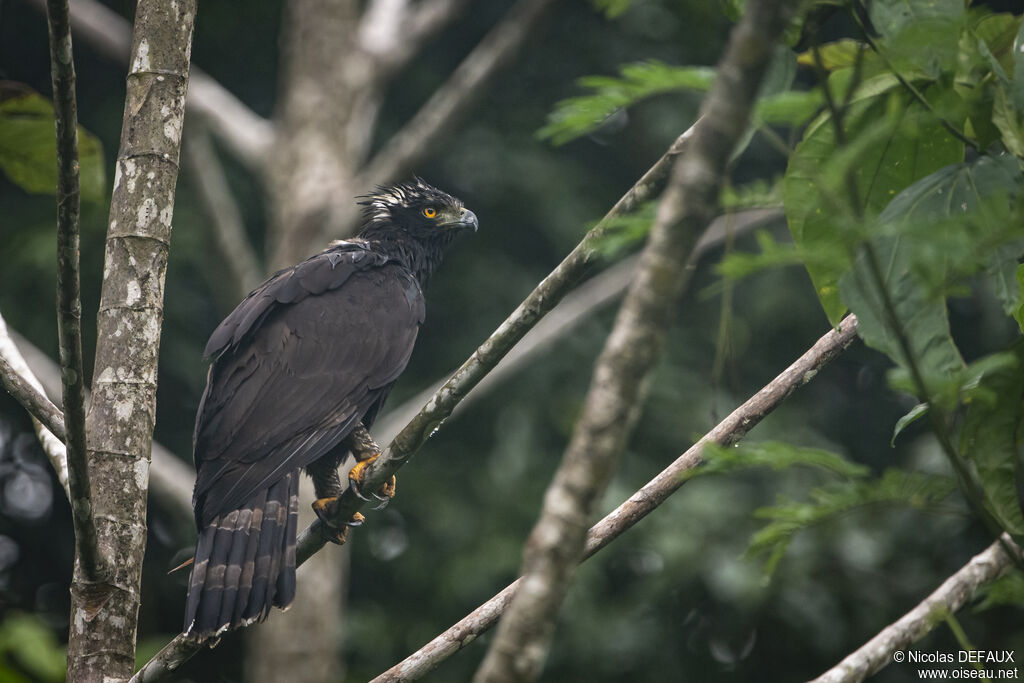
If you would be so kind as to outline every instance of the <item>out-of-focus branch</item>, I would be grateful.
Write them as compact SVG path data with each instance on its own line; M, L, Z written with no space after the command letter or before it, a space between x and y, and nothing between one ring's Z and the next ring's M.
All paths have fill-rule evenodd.
M255 170L262 170L275 135L272 123L255 113L214 79L197 67L192 67L187 105L187 111L202 117L208 126L242 161ZM76 35L102 56L121 65L128 65L132 34L130 22L96 0L71 0L71 17ZM46 6L46 0L26 0L41 11Z
M487 395L507 379L516 375L537 355L559 339L571 333L579 324L622 295L633 278L639 256L629 256L586 281L565 297L548 315L541 319L477 386L468 394L453 412L453 417L458 416L472 403ZM736 238L758 227L782 219L783 215L780 209L753 209L716 218L703 234L695 247L692 262L696 261L707 251L723 243L729 234ZM438 391L450 375L445 377L381 416L374 425L374 432L379 442L389 443L402 427L413 419L422 406Z
M424 43L450 23L467 4L467 0L423 0L410 8L407 0L372 0L368 5L361 18L358 37L360 48L375 58L380 75L386 79L407 64L422 48Z
M194 475L192 468L160 444L155 441L152 446L152 465L150 473L150 497L163 509L170 512L179 523L191 526L193 522L191 503ZM51 358L14 330L8 330L14 344L9 353L3 343L5 325L0 317L0 354L12 362L19 373L50 398L59 401L61 394L60 369ZM43 428L48 440L41 436L45 450L63 485L67 489L66 457L62 441ZM27 365L17 365L20 359ZM52 446L47 441L56 442Z
M653 198L662 188L674 158L683 150L692 133L692 128L679 136L669 149L615 205L596 227L591 229L577 246L534 290L427 403L394 439L384 453L370 464L364 474L364 488L375 490L400 468L451 413L468 392L481 381L528 331L572 289L596 257L595 247L603 237L609 221L634 209L640 204ZM133 683L153 683L172 673L201 648L196 642L178 634L131 678ZM324 525L318 520L304 530L297 542L297 564L301 564L325 545ZM349 489L339 500L338 525L342 524L361 508L364 502Z
M669 322L688 277L687 265L698 239L713 219L727 162L748 124L750 112L775 44L786 21L789 3L777 0L751 0L739 25L734 29L713 86L702 107L702 117L691 144L676 163L639 265L603 350L596 363L588 395L561 464L545 494L541 514L524 547L522 581L475 676L476 683L498 683L536 680L541 673L554 631L555 622L583 554L589 522L616 469L619 457L636 424L647 388L647 380L663 350Z
M709 442L726 447L739 441L797 389L810 381L825 366L844 351L856 339L857 319L851 315L844 319L837 330L830 330L789 367L740 406L659 474L591 528L588 534L583 558L587 559L652 512L685 483L682 474L702 464L703 449ZM449 657L492 627L507 607L522 580L517 580L411 655L374 679L370 683L395 683L420 679Z
M81 334L81 311L79 255L80 193L75 76L68 0L47 0L46 7L56 130L57 185L57 320L64 412L66 459L68 469L70 500L78 560L85 579L95 582L105 570L103 558L100 553L92 508L92 497L88 470L85 426L84 369Z
M251 242L246 234L242 217L237 203L234 199L222 166L206 131L200 126L191 126L185 134L184 162L194 186L208 215L216 245L230 273L233 294L236 300L242 299L261 281L263 271Z
M45 397L43 387L33 373L10 336L4 319L0 314L0 381L5 389L28 410L31 415L35 431L69 501L71 496L68 478L66 451L63 441L64 431L63 417L58 408Z
M977 555L940 585L933 593L902 617L885 628L860 648L849 655L831 669L814 679L811 683L856 683L879 671L893 661L893 653L905 649L942 623L942 615L955 613L970 599L978 588L999 578L1013 566L1015 560L1007 554L1006 548L1016 553L1019 561L1022 557L1021 550L1006 533L1002 538Z
M505 16L481 41L454 71L444 85L438 88L412 119L405 124L364 167L355 183L356 187L370 187L393 180L417 164L455 121L469 106L494 76L519 50L545 11L555 4L555 0L519 0Z

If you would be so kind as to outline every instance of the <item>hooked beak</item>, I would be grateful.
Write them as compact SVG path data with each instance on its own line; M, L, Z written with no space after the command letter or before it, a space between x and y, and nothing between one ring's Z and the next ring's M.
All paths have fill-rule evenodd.
M475 232L477 232L479 227L479 222L475 213L467 209L463 209L460 219L451 224L452 227L456 227L462 229L471 229Z

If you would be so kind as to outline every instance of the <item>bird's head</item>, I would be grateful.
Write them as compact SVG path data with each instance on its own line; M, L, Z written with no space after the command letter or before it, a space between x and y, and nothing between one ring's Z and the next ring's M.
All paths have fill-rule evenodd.
M464 207L462 201L434 187L417 177L410 181L388 186L379 186L376 192L362 197L360 203L364 208L365 223L361 234L387 232L399 230L419 240L447 242L457 234L467 230L477 231L479 222L475 214Z

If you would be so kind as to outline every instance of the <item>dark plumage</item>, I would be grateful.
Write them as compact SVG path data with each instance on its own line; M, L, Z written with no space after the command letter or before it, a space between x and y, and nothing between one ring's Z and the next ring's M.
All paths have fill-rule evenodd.
M296 266L280 271L254 290L214 331L204 353L214 358L197 415L194 437L194 457L197 473L193 502L199 535L189 587L184 632L201 639L267 616L271 606L288 607L295 593L295 549L299 471L305 467L313 475L318 497L337 494L336 466L348 455L341 441L361 423L369 427L409 359L425 310L423 288L456 234L477 227L476 216L457 199L419 180L380 189L363 200L365 223L356 239L339 242Z

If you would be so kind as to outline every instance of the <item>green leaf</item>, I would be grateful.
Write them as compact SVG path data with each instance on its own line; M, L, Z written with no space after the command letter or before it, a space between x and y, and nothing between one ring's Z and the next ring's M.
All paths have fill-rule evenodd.
M894 447L897 436L908 426L919 419L927 413L929 408L928 404L924 403L920 403L913 408L898 420L895 426L892 437L889 445Z
M822 67L830 72L840 68L851 67L856 63L857 55L866 47L864 43L847 38L817 46ZM816 67L817 63L813 48L799 54L797 60L801 66Z
M657 203L652 201L642 205L630 213L613 217L605 222L605 226L600 236L593 244L593 248L596 254L606 259L614 259L624 252L636 246L646 239L654 221Z
M0 624L0 653L5 653L16 660L21 668L40 681L63 681L65 670L65 649L60 647L52 631L36 616L19 613L9 613Z
M894 36L906 27L916 25L933 19L957 19L964 14L964 0L871 0L869 14L873 27L886 38Z
M1022 425L1024 418L1024 342L1018 342L1013 350L1017 362L1013 365L985 375L979 385L993 397L988 401L971 401L961 433L960 451L966 460L974 463L986 499L985 504L995 520L1019 542L1024 536L1024 515L1022 511L1023 501L1018 499L1017 483L1021 452L1021 441L1024 436Z
M826 522L856 509L868 506L886 504L901 504L923 509L942 501L956 489L956 482L950 477L893 469L889 469L878 479L835 484L815 489L810 492L811 501L806 503L785 501L775 506L759 508L754 516L771 521L753 536L746 552L748 556L768 555L763 571L770 576L783 556L795 534L812 526Z
M902 330L898 332L891 324L866 249L861 249L852 270L840 277L839 288L842 300L859 318L858 333L866 343L886 354L901 368L908 367L898 334L904 334L918 367L926 377L947 378L965 367L951 336L945 300L960 279L985 267L987 253L993 246L1020 238L1009 209L1023 178L1017 161L1005 155L998 157L983 157L970 164L954 164L939 170L902 191L878 217L870 243L882 272L883 282ZM930 394L940 390L929 381Z
M1024 574L1018 570L1014 570L1002 577L982 588L981 592L985 599L974 609L978 612L1005 605L1014 606L1019 608L1024 607Z
M823 93L819 90L810 91L789 91L766 97L757 102L754 114L755 120L765 124L798 126L803 125L819 112L825 104Z
M766 442L758 444L745 445L728 448L709 443L704 448L702 454L705 462L702 466L685 472L683 476L684 480L711 474L721 474L766 467L778 471L795 466L805 466L823 469L845 478L858 478L867 476L869 472L868 468L849 461L835 453L820 449L799 447L781 442Z
M1024 331L1024 264L1020 264L1016 269L1016 278L1018 285L1018 304L1013 314L1014 317L1023 333Z
M548 117L548 123L538 131L538 136L560 145L593 131L615 112L654 95L677 91L706 91L713 81L714 71L708 67L684 67L670 66L658 61L648 61L623 66L620 71L622 77L590 76L579 79L578 84L593 93L587 95L564 100L556 104L554 111Z
M23 88L4 84L0 88L0 169L16 184L27 192L52 195L56 192L57 176L55 122L52 104L40 95ZM100 140L78 126L81 198L87 201L104 201L106 194L102 149Z
M622 15L631 6L631 0L592 0L593 5L609 19L614 19Z
M849 144L841 150L836 142L834 127L826 113L812 124L791 157L783 183L783 195L786 214L794 241L805 253L812 254L825 250L835 252L837 245L851 250L859 239L853 221L855 212L850 209L847 175L853 173L859 194L855 199L860 213L869 218L878 214L894 196L915 181L963 157L963 146L909 94L901 90L886 94L868 96L852 104L843 122L844 132ZM849 261L837 263L831 258L808 264L808 271L829 320L836 325L846 311L838 290L839 279L849 268ZM890 89L892 85L880 78L861 87Z
M781 208L782 204L781 187L781 177L777 177L770 182L763 179L755 180L748 184L737 186L728 185L721 191L720 204L722 209L728 211L735 211L758 208Z

